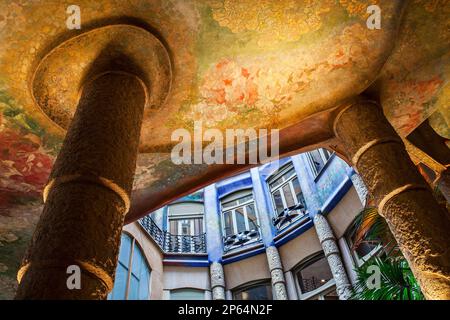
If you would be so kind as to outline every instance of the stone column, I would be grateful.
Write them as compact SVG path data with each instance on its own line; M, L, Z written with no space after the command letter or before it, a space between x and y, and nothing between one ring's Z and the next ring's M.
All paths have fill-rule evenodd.
M218 262L213 262L210 266L211 287L212 297L213 300L225 300L225 288L224 273L222 264Z
M358 196L363 206L363 207L367 204L367 200L368 190L360 176L352 169L352 171L350 174L350 178L354 186Z
M337 243L332 230L326 218L322 214L318 213L314 217L313 222L320 242L329 265L336 284L336 291L339 296L339 299L346 300L351 296L351 285L348 279L343 262L342 261Z
M145 89L140 80L133 75L120 72L107 72L85 84L81 96L78 107L67 133L64 143L56 161L49 182L44 191L44 208L31 242L18 274L19 284L16 299L105 299L112 288L116 267L123 221L130 205L130 196L137 155L141 124L146 97ZM80 289L69 289L68 284L77 284L71 274L76 275L80 270Z
M378 206L378 211L386 220L390 228L421 287L426 299L450 299L450 221L446 212L438 203L434 197L431 190L410 159L402 141L385 117L380 107L374 102L360 99L342 109L337 116L333 126L336 135L344 147L348 157L364 181L366 186Z
M273 291L274 289L274 296L275 300L288 300L288 297L286 288L286 284L284 276L284 272L278 250L275 246L270 246L266 248L266 253L268 261L269 268L271 276Z

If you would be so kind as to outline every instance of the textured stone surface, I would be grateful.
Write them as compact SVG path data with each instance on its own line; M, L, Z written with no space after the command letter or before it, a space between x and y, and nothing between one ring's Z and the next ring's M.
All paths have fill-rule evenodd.
M349 298L351 294L350 289L351 286L346 273L344 265L341 258L339 249L332 230L326 218L320 214L315 214L313 222L314 220L315 229L327 260L336 284L336 290L341 300L345 300Z
M221 263L217 262L213 262L210 266L211 285L212 295L213 300L225 300L225 283L223 267Z
M410 184L423 187L419 189L410 189L396 195L387 202L380 214L384 216L391 230L421 287L424 294L428 299L450 299L450 220L447 212L438 204L426 182L410 159L402 143L389 142L375 145L362 154L356 166L358 171L365 183L369 192L377 204L390 193L399 188ZM380 107L374 103L362 100L358 100L342 113L335 125L336 133L343 143L349 158L353 157L360 148L377 139L398 139L396 132L385 118Z
M29 266L23 277L18 289L16 299L105 299L109 289L108 280L114 278L125 211L125 205L121 196L102 185L75 179L70 182L58 184L51 188L42 214L35 231L31 244L21 266ZM51 175L52 179L59 179L66 176L76 174L107 178L115 183L130 195L136 160L140 128L145 99L143 87L134 76L119 74L106 74L91 82L84 90L77 110ZM81 290L68 290L66 283L68 276L67 267L74 264L81 267ZM82 266L86 262L94 269L89 270Z
M278 250L275 246L270 246L266 248L266 254L268 262L270 272L271 276L271 280L274 292L274 298L277 300L288 300L287 292L283 270L281 261Z
M356 173L354 173L351 177L351 178L353 185L354 186L358 196L363 206L365 206L367 202L368 190L360 176Z

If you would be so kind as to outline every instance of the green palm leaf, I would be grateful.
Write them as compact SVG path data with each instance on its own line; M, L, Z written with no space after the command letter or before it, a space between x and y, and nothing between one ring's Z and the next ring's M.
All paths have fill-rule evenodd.
M357 276L357 280L353 290L352 299L363 300L423 300L424 298L416 281L405 259L401 257L390 258L390 257L382 259L378 257L373 257L366 262L363 266L355 269ZM367 269L371 266L375 266L375 270L379 270L379 276L380 282L378 287L373 281L374 272Z

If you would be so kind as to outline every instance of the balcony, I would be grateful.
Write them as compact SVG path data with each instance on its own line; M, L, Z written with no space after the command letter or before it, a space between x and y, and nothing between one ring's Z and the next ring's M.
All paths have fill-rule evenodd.
M200 253L206 253L206 234L204 233L197 235L192 236L186 235L180 235L172 234L166 231L161 230L158 226L149 215L148 215L139 220L141 225L154 240L165 253L181 253L185 254Z
M247 230L237 234L225 237L223 237L224 251L225 252L227 252L233 249L244 246L245 245L256 241L260 239L260 235L258 230Z
M295 205L287 208L280 212L276 217L272 218L272 222L275 227L279 230L291 223L293 221L305 215L306 214L305 207L302 203L299 203Z

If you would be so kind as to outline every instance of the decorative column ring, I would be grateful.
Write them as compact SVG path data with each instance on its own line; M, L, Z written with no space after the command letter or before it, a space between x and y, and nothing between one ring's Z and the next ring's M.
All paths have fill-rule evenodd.
M450 299L450 220L447 212L437 201L424 178L418 171L399 136L384 115L381 107L376 102L358 98L341 110L334 121L333 128L336 136L345 150L347 157L351 159L378 208L379 213L385 218L394 237L420 285L422 291L427 299Z

